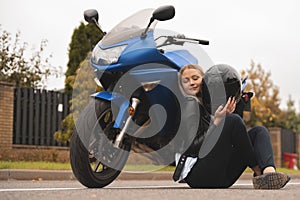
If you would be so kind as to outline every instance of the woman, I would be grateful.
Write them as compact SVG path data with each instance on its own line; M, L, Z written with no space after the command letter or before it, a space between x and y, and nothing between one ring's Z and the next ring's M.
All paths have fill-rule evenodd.
M227 188L234 184L248 166L254 171L253 184L255 189L279 189L285 186L290 179L286 174L276 172L270 138L267 129L263 127L256 127L247 132L246 128L243 121L239 115L233 113L236 107L236 102L235 97L230 97L225 106L220 105L215 111L211 124L203 134L205 135L212 134L219 130L220 136L211 150L203 157L192 158L191 151L187 150L180 158L177 158L177 166L174 175L174 180L183 179L190 187L197 188ZM190 64L183 67L180 71L180 83L185 94L197 97L201 109L205 108L201 91L204 75L203 71L200 66L194 64ZM190 148L199 150L199 148ZM201 148L199 154L201 154Z

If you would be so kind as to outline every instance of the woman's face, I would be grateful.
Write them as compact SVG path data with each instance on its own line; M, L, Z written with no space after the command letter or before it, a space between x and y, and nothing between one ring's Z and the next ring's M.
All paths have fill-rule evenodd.
M184 90L186 94L190 95L194 95L194 96L198 93L199 93L201 89L202 77L199 70L193 69L185 69L181 75L181 83Z

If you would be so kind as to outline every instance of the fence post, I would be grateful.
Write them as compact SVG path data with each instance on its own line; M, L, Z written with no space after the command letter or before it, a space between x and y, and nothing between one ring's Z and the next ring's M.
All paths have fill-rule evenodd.
M296 163L298 168L300 168L300 132L297 132L296 135L296 149L297 159L297 163Z
M282 167L282 159L281 142L281 128L269 128L270 136L272 144L273 151L274 155L275 166L278 167Z
M11 149L12 149L13 137L13 127L14 107L14 85L10 83L2 82L0 82L0 148Z

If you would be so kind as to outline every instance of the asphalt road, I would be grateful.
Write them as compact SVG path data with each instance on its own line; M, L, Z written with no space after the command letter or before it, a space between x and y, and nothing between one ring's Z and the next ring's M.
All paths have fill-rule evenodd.
M90 189L86 188L76 181L0 181L0 200L7 200L11 199L30 200L59 200L61 199L66 200L70 199L75 200L104 199L117 200L134 199L138 198L138 200L149 199L211 199L236 200L251 199L256 200L265 199L280 200L284 199L288 200L299 199L300 193L300 180L292 180L285 188L278 190L254 190L250 181L246 180L240 180L229 189L191 189L185 184L181 184L170 181L164 181L160 180L152 181L141 181L133 180L129 181L125 180L117 180L105 188L97 189Z

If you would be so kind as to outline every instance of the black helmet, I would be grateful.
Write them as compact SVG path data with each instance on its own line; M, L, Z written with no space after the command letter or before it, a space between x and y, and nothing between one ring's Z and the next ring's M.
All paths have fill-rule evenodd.
M222 104L225 105L228 98L231 97L235 97L237 102L239 102L241 95L241 77L239 73L232 67L228 65L224 64L219 64L213 66L207 70L204 77L204 81L206 85L207 89L203 91L203 96L210 96L210 99L209 104L211 104L212 108L212 110L215 110L218 106ZM209 94L206 93L208 92Z

